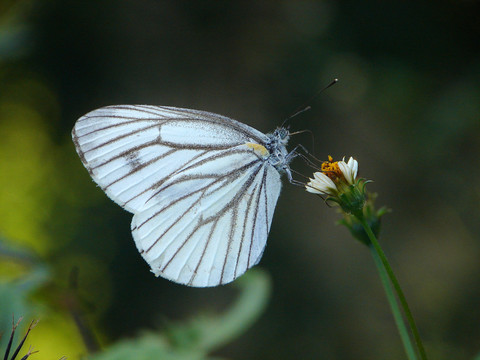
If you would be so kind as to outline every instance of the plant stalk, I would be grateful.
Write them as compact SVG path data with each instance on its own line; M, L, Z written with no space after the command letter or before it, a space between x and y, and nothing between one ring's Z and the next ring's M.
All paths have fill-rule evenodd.
M370 250L376 266L389 303L396 324L407 355L408 359L412 360L416 360L417 356L412 343L401 313L400 309L387 273L380 258L377 253L375 249L372 245L368 245Z
M396 277L379 243L365 219L362 215L355 215L361 223L369 238L373 247L371 245L370 247L378 257L383 265L383 269L387 274L396 292L408 322L418 349L421 360L427 360L427 358L415 321L411 312L404 294ZM389 300L393 312L393 303ZM377 266L381 275L382 272L377 264ZM398 311L398 305L395 300L396 307ZM382 278L382 284L384 281ZM389 297L387 292L387 298ZM395 316L395 310L394 312L394 318ZM408 341L410 342L409 336ZM402 336L402 341L404 340ZM407 356L409 352L407 351ZM404 344L406 346L405 341Z

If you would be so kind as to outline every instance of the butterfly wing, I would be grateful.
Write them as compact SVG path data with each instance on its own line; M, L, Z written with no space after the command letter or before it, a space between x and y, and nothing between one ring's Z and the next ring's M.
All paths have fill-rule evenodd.
M263 252L281 186L279 172L265 160L265 156L247 144L265 144L266 136L254 129L234 120L210 113L176 108L144 106L114 106L96 110L79 119L72 133L80 157L93 178L112 200L134 214L132 222L132 233L137 247L155 274L179 283L201 287L229 283L259 261Z
M264 250L276 202L280 192L280 177L277 171L270 166L254 160L243 166L233 168L229 165L229 171L219 168L219 173L209 175L208 181L196 184L194 179L199 175L187 175L170 180L164 187L172 189L170 195L153 202L151 206L134 215L132 222L132 233L138 249L155 274L180 283L199 287L214 286L231 282L259 261ZM228 156L223 160L230 161Z
M156 190L160 184L164 182L174 173L191 164L197 163L216 154L220 154L223 150L249 142L261 143L266 141L264 134L246 125L225 117L207 112L167 107L122 105L105 107L93 111L80 118L76 123L72 133L72 137L81 160L95 181L113 201L132 213L139 211Z

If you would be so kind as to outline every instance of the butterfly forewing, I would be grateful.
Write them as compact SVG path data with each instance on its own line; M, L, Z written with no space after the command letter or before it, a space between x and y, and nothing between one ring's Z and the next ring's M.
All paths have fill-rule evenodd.
M268 152L256 151L252 144L259 144L264 151L268 136L240 122L215 114L193 110L164 107L126 105L106 107L90 112L77 121L72 134L79 156L92 177L112 200L134 214L132 222L132 232L137 247L155 274L179 283L201 287L229 283L259 261L263 252L281 186L279 173L267 160Z

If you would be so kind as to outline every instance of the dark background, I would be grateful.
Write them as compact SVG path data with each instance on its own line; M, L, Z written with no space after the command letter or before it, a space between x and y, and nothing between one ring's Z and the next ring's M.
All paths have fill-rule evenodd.
M292 131L310 129L315 137L314 146L308 133L293 137L292 144L303 143L320 158L354 156L359 162L361 176L374 180L367 188L379 194L377 203L394 210L384 218L381 241L404 288L431 359L471 359L480 349L480 181L480 21L480 4L475 1L404 2L400 1L67 1L4 1L0 6L0 233L12 243L30 249L52 268L51 292L42 291L37 297L55 310L43 315L44 332L38 331L37 347L43 348L35 359L47 359L49 340L73 360L84 351L70 319L56 302L53 289L66 288L70 270L79 267L79 289L88 306L87 317L104 345L138 334L142 329L161 329L164 318L174 322L202 311L216 311L227 305L235 293L231 285L212 289L192 289L155 278L136 250L130 234L130 215L114 204L94 185L77 156L69 135L75 121L90 110L110 104L154 104L200 109L232 117L265 132L271 131L335 77L341 82L308 102L313 109L291 120ZM369 252L349 236L348 230L334 224L339 215L320 200L285 182L261 266L272 277L273 293L266 311L249 331L215 354L235 359L399 359L406 358ZM297 160L291 166L307 176L313 171Z

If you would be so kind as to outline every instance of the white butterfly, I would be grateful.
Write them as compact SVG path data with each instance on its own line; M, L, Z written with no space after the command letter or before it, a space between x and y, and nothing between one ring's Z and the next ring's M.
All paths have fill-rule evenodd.
M293 182L289 164L296 153L285 150L290 135L285 127L277 128L273 133L264 134L249 126L223 116L207 112L170 107L121 105L101 108L86 114L77 121L72 132L72 137L81 160L94 180L112 200L134 215L131 226L133 236L138 250L157 276L161 276L175 282L197 287L213 286L229 283L259 262L263 254L275 207L281 188L280 173L285 172Z

